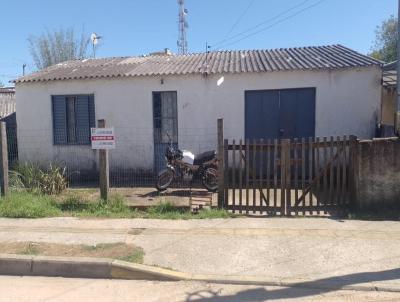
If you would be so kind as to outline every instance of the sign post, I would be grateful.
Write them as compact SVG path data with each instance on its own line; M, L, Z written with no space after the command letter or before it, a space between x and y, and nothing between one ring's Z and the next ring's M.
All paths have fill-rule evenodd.
M101 199L105 201L108 199L109 181L109 168L108 149L115 149L115 137L113 128L105 128L106 124L105 119L99 119L98 122L98 128L91 128L91 137L92 149L96 149L99 150L99 179L100 193Z

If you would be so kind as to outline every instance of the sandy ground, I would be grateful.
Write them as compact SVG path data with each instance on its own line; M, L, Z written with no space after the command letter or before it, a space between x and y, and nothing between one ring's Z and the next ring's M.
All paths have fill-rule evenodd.
M394 287L400 289L400 222L354 221L346 221L323 218L296 218L292 219L280 218L269 219L261 218L250 218L174 221L138 219L101 219L50 218L46 219L0 219L0 242L28 241L73 244L87 244L123 242L141 247L145 251L144 263L170 268L189 273L227 275L256 276L283 281L299 280L312 283L317 280L334 284L339 287L349 285L372 284L389 288Z
M356 301L399 301L400 293L378 292L332 291L328 290L275 287L247 286L214 284L195 282L166 282L111 280L76 279L30 277L16 277L0 276L0 302L45 302L94 301L98 302L115 301L122 302L147 301L164 301L175 302L179 301L216 302L240 302L247 301L251 302L272 301L303 301L308 302L312 301L331 302L339 301L343 302Z
M103 258L124 259L130 256L141 254L141 249L138 248L132 245L128 245L124 243L103 243L94 245L72 244L51 243L35 242L4 242L0 244L0 254L15 254L30 255L53 256L78 257L92 257Z
M188 207L189 205L190 194L195 197L198 196L203 196L208 193L205 189L200 189L196 188L191 191L187 188L172 188L160 193L155 188L149 187L137 187L133 188L110 188L110 194L113 195L113 194L123 196L128 206L145 207L155 205L161 202L168 202L176 206L183 207ZM63 197L73 195L81 196L83 198L90 201L96 201L101 197L97 189L69 189L60 196ZM212 193L212 202L214 206L217 206L217 193Z

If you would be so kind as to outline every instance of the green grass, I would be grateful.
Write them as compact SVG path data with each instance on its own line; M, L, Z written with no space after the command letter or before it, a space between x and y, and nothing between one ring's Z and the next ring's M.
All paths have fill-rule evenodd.
M129 255L123 257L119 257L115 258L115 259L128 262L143 264L144 255L144 251L140 248L135 248L133 252Z
M48 196L43 195L25 192L13 192L5 197L0 199L0 217L17 218L32 218L51 217L58 216L62 215L62 211L58 207L54 199Z
M82 249L89 251L94 251L107 249L115 247L120 245L122 243L99 243L101 244L91 245L82 245Z
M224 210L215 209L207 210L200 210L197 214L193 214L189 211L181 208L178 208L167 202L163 202L150 207L145 211L140 211L126 206L123 197L119 195L111 196L108 201L100 200L96 202L86 200L78 195L68 195L62 200L57 200L50 196L32 192L20 191L12 192L4 198L0 198L0 217L19 218L36 218L60 216L90 217L107 218L136 218L159 219L205 219L228 218L236 216Z
M16 254L27 255L39 255L40 253L40 252L39 248L32 243L29 243L24 250L21 251Z

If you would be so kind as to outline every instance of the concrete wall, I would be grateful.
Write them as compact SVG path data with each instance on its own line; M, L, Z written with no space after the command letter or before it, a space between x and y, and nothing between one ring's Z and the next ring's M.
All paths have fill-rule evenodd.
M355 181L356 179L356 197L358 208L362 210L375 209L384 209L394 207L400 207L400 139L396 138L384 139L361 141L358 144L358 162L356 166Z
M239 139L244 137L244 94L246 90L316 87L316 136L322 136L352 134L362 138L370 138L374 132L376 120L380 113L381 90L380 86L381 72L378 66L365 68L324 71L308 71L261 73L224 74L205 77L201 75L83 80L56 81L40 83L25 83L16 85L19 156L22 161L74 160L80 168L96 166L96 151L92 151L89 146L53 146L52 129L51 95L66 94L95 94L96 119L103 118L116 129L117 149L110 152L111 166L132 167L143 169L151 169L153 165L153 140L152 91L177 91L178 105L178 128L180 148L184 148L199 152L216 147L216 120L220 117L224 118L225 137L231 139Z

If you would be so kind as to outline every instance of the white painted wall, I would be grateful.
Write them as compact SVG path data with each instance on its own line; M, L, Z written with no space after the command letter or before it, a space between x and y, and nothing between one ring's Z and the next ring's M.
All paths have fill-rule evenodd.
M198 152L216 147L216 120L220 117L224 118L225 130L225 137L231 139L239 139L244 137L244 91L250 90L316 87L316 136L323 136L352 134L362 138L370 138L374 133L376 118L380 114L381 72L379 67L363 67L365 68L328 71L293 71L289 72L226 74L204 77L200 75L155 77L122 78L114 79L56 81L40 83L21 83L16 85L19 156L21 161L44 161L71 160L82 168L96 166L96 151L92 151L89 146L53 146L52 129L51 95L74 94L95 94L96 119L105 118L108 125L116 127L117 149L110 152L111 163L114 167L129 168L151 169L153 164L153 140L152 91L177 91L179 140L180 147ZM223 76L225 81L217 87L217 81ZM163 77L164 85L160 84Z

